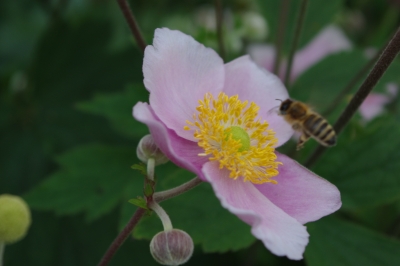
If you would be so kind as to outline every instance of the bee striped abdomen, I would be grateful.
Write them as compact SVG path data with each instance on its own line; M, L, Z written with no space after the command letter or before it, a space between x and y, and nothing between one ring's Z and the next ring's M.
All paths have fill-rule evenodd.
M336 136L335 132L330 124L324 119L320 116L315 114L310 114L304 122L304 129L313 137L320 143L325 146L334 146L336 143Z

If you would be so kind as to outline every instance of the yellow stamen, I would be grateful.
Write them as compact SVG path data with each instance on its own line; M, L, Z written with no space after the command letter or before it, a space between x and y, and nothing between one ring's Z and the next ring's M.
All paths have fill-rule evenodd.
M275 161L277 157L274 148L278 141L273 130L268 129L268 123L264 121L256 120L258 114L259 108L253 101L248 105L248 101L240 102L238 95L229 97L224 93L221 92L216 100L210 92L206 94L203 100L199 100L199 105L196 109L199 113L193 115L193 121L185 121L189 125L184 127L185 130L194 130L194 136L198 141L198 145L204 149L204 153L199 154L199 156L210 156L209 161L218 161L220 168L227 168L230 172L230 177L234 179L242 177L244 181L249 181L255 184L260 184L268 182L276 184L277 182L271 178L278 174L278 165L283 164Z

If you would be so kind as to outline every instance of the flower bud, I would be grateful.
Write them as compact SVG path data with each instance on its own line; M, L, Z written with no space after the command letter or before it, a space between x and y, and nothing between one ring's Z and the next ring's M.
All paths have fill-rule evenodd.
M189 260L192 255L194 247L193 241L189 235L185 232L176 228L171 230L165 231L160 232L154 236L150 244L150 251L154 259L159 263L163 265L180 265L185 263Z
M155 165L166 163L168 159L162 152L158 147L154 141L153 137L150 135L145 135L140 141L137 148L137 155L140 160L145 163L147 163L149 158L153 158L155 161Z
M243 30L244 37L250 40L262 40L266 38L268 34L268 27L267 23L264 18L264 17L257 13L255 12L249 11L242 14Z
M28 206L22 198L8 194L0 195L0 242L11 243L15 242L23 238L26 234L31 222L31 216L30 211Z

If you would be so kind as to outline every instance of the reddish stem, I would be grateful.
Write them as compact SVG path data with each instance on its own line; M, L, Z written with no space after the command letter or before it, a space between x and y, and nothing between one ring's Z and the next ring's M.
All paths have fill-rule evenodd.
M146 210L141 208L138 208L122 231L120 233L115 239L110 246L99 263L98 266L103 266L108 265L114 255L131 233L133 229L138 223L143 216L145 214Z

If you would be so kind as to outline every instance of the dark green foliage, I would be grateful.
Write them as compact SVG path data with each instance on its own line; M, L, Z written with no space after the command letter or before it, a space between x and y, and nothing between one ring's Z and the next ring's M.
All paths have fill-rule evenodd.
M23 195L33 211L33 224L25 240L6 247L4 265L95 265L115 237L138 207L146 208L144 182L146 168L136 157L136 146L142 136L149 133L147 127L132 118L132 108L138 101L147 102L150 93L144 88L142 70L143 54L137 49L115 1L87 1L81 4L72 1L39 1L33 2L25 0L17 2L2 1L0 5L0 192ZM343 205L338 214L306 225L311 236L305 255L305 261L296 262L274 256L251 235L249 226L223 208L208 183L204 183L183 195L161 203L171 218L174 227L187 231L196 243L195 255L187 265L390 265L400 265L399 219L400 179L400 132L398 98L394 97L383 115L368 123L362 122L358 113L338 139L338 145L330 149L311 169L337 186L341 192ZM349 9L362 10L369 28L351 35L355 49L329 56L306 70L292 85L290 96L308 103L321 113L367 62L363 49L367 46L383 43L398 21L394 9L385 2L341 1L310 0L300 44L301 49L325 26L341 20ZM162 27L172 14L192 19L195 10L210 1L158 1L131 1L132 8L143 30L146 40L150 43L155 27ZM135 239L129 238L109 265L156 265L148 251L149 241L163 227L158 217L149 211L133 232ZM223 1L225 7L236 14L248 9L264 14L269 24L269 43L275 41L281 0L258 0L256 5L243 1ZM156 168L156 192L175 187L192 178L193 174L168 163ZM388 82L400 83L400 62L397 58L375 88L376 92L385 93ZM284 51L286 57L293 37L294 27L300 0L290 3ZM292 152L292 142L281 149L303 163L316 146L316 141L310 140L301 152ZM327 119L333 123L363 80L362 78ZM209 43L215 42L215 33L205 31L197 37ZM380 14L372 16L374 9Z
M308 7L299 44L301 48L308 42L324 27L331 23L340 9L343 2L343 0L320 1L321 0L308 0ZM282 1L272 0L257 0L261 8L261 11L267 19L271 33L270 32L271 42L273 42L277 35L280 10ZM295 26L297 21L298 13L301 1L290 1L289 8L288 20L286 23L284 49L288 53L292 43Z
M365 128L362 132L358 132L349 127L342 135L335 150L328 152L323 156L314 169L319 174L327 178L337 186L342 194L343 208L348 209L355 209L375 206L394 201L400 199L400 180L398 177L400 155L400 126L392 117L385 117L376 120Z
M57 159L63 170L57 172L51 176L39 186L25 196L25 198L31 207L41 210L52 210L59 214L75 214L84 211L86 212L86 219L90 221L95 219L108 212L119 203L128 183L133 179L135 180L137 185L132 193L138 195L142 194L141 180L133 178L133 172L128 165L135 159L131 149L127 148L110 147L98 145L90 145L70 151Z
M313 224L308 227L311 236L309 245L305 255L308 265L315 266L341 265L346 266L360 265L371 266L377 265L388 266L400 264L400 258L398 254L400 247L400 241L391 238L353 223L332 217L322 218L318 223Z

